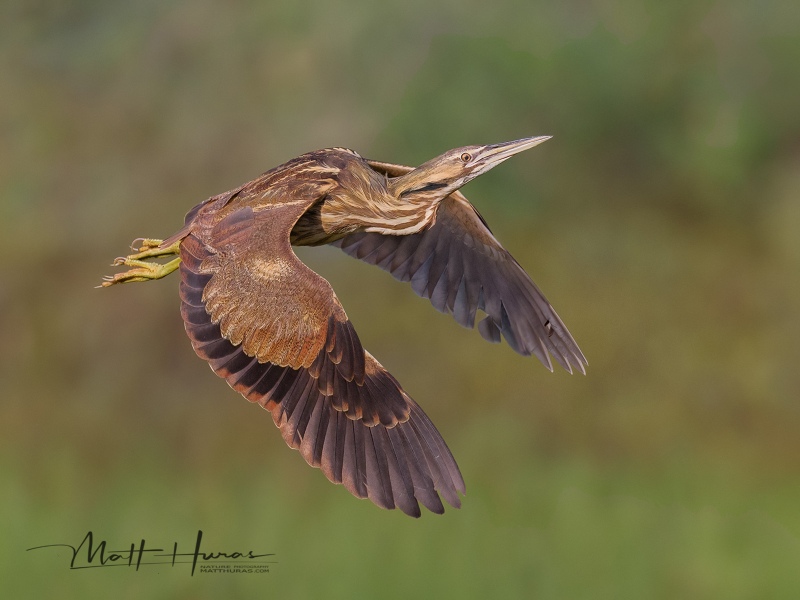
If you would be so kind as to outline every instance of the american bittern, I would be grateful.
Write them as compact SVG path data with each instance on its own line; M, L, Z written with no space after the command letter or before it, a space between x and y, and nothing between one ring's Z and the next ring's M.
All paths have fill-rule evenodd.
M353 151L337 147L305 154L267 172L251 182L200 203L187 214L184 227L166 240L140 239L139 252L115 261L132 269L105 279L103 286L161 278L180 267L181 313L195 352L236 391L270 411L288 446L298 449L309 464L320 468L331 482L343 484L354 495L389 509L398 507L408 515L420 516L419 502L437 514L445 511L439 495L456 508L466 487L452 454L429 418L374 357L365 350L329 283L299 260L290 245L334 244L350 255L388 271L397 279L410 282L414 291L467 327L473 327L478 309L486 314L477 327L484 338L495 343L503 337L520 355L534 354L552 371L550 353L563 368L584 371L586 360L558 315L525 272L493 236L480 214L458 190L461 186L514 155L549 139L543 135L500 144L453 149L415 168L364 159ZM170 255L179 255L166 264L146 261Z

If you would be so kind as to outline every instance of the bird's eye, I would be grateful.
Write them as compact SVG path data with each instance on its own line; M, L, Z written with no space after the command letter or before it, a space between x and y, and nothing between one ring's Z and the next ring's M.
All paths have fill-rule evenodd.
M465 163L469 162L472 158L471 154L470 154L466 152L461 154L460 159Z

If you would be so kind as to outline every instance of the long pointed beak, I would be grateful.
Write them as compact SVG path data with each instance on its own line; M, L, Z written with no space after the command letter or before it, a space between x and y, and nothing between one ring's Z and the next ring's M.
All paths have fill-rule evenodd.
M487 170L506 160L512 156L518 153L538 145L550 139L553 136L537 136L506 142L486 146L480 154L479 160L487 165Z

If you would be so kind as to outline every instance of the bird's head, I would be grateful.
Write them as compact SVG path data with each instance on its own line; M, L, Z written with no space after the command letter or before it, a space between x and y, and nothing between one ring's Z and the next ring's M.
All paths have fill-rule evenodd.
M549 139L552 136L538 136L502 143L480 146L467 146L450 150L405 174L390 181L390 188L397 197L418 202L435 202L441 200L467 183L518 153L533 147Z

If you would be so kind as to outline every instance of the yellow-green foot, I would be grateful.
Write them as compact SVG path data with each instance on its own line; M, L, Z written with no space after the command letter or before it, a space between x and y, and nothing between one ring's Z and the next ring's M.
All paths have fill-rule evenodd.
M180 264L180 256L166 263L146 262L146 260L160 257L179 254L180 240L167 247L161 247L162 240L147 238L137 238L131 246L135 250L137 245L140 252L124 257L117 257L111 266L124 266L133 267L129 270L112 276L104 277L100 287L108 287L120 283L144 281L163 278L177 269Z
M132 249L136 250L138 245L138 253L124 257L120 257L115 260L114 266L121 265L127 259L140 260L150 258L179 254L180 240L177 241L170 246L162 247L163 240L148 238L136 238L131 245Z

